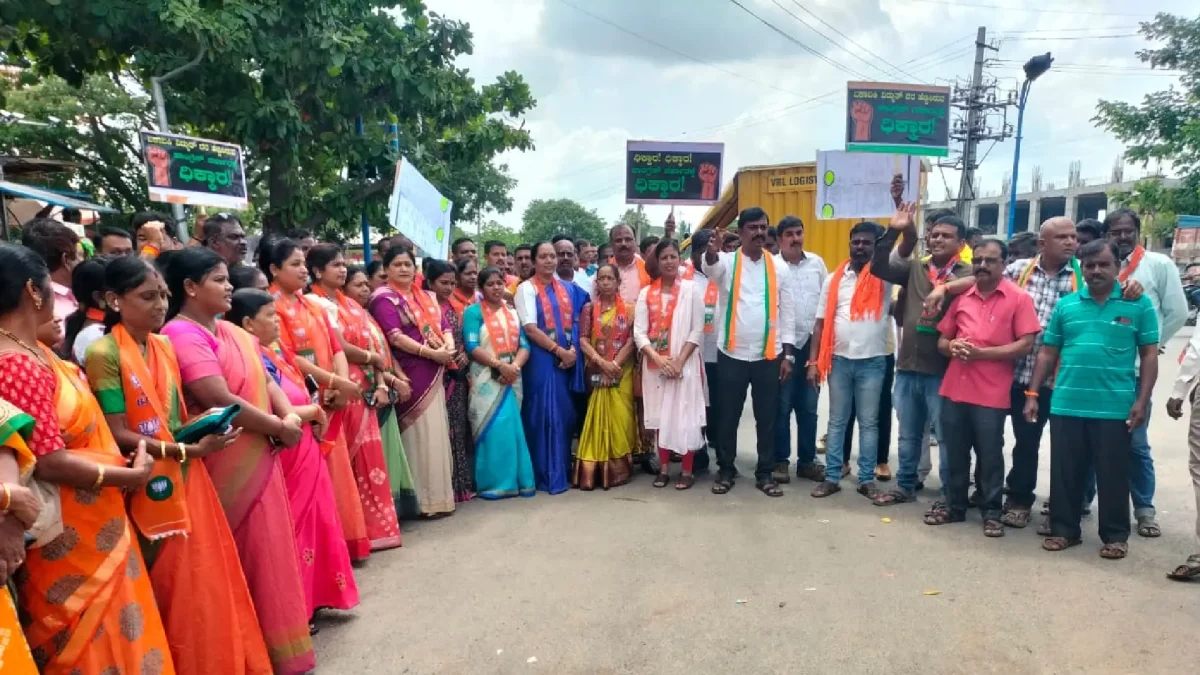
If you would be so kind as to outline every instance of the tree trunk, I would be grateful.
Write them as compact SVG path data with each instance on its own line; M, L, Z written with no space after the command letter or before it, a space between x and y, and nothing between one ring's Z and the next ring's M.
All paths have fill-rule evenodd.
M277 147L271 150L269 159L268 188L269 195L268 210L263 220L263 234L270 231L285 232L291 227L292 219L291 215L292 189L291 181L292 159L291 149L285 146L281 149Z

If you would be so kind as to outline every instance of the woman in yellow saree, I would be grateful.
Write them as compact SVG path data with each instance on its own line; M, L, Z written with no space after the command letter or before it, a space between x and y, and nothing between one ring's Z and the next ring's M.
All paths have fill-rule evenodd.
M33 475L59 488L60 534L32 550L17 576L20 605L29 622L23 628L41 673L95 675L107 672L169 674L175 672L148 575L128 522L122 490L141 488L149 479L153 461L140 445L130 466L119 451L96 401L75 367L57 358L47 346L37 345L39 325L47 324L52 330L39 336L52 343L62 327L52 317L52 296L47 268L37 255L22 247L0 244L0 385L0 396L28 413L36 421L28 445L38 460Z
M613 264L603 264L597 270L594 282L595 297L585 305L580 315L580 346L587 365L588 383L591 393L572 472L572 485L584 490L592 490L598 485L604 489L621 485L629 481L631 476L631 456L637 442L637 418L633 392L634 372L633 307L626 305L618 292L619 272Z
M7 585L8 577L23 562L25 554L25 530L34 524L39 511L39 503L30 490L21 485L32 473L35 459L26 442L34 428L34 419L0 398L0 495L0 513L4 513L0 525L0 672L15 675L35 675L37 670L20 625L15 606Z

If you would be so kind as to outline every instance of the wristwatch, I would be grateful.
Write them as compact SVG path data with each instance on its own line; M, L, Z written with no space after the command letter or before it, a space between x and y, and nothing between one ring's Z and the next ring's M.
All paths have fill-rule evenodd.
M793 354L788 354L784 356L785 360L794 365L796 360L795 355Z

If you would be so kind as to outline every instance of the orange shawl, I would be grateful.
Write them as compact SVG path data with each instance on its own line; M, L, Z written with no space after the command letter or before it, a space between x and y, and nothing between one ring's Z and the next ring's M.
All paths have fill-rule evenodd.
M869 263L858 273L850 306L850 321L870 320L877 321L883 313L884 287L882 280L870 273ZM817 366L822 382L831 370L835 339L835 327L838 302L839 285L851 261L847 260L841 264L831 276L823 323Z
M27 644L8 587L0 588L0 670L15 675L36 675L38 671ZM35 422L33 418L5 401L0 399L0 445L15 455L21 478L25 479L33 470L35 457L25 442L33 430Z
M122 324L118 323L111 332L119 351L126 420L129 428L145 436L167 442L175 441L168 427L170 404L166 397L173 390L178 399L175 403L183 416L185 407L178 388L171 385L182 381L174 352L166 340L156 335L148 336L144 358L138 345ZM190 524L181 465L176 458L155 459L151 478L144 488L132 494L129 503L130 516L146 538L152 541L173 535L190 533Z

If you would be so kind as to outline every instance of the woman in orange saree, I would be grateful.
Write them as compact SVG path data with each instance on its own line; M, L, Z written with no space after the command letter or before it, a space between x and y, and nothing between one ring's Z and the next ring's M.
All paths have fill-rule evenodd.
M242 429L235 442L203 459L231 530L275 674L289 675L311 671L316 665L288 495L276 449L295 447L304 436L300 421L281 390L266 375L255 339L241 329L215 317L229 311L231 291L226 264L209 249L194 247L172 253L163 270L170 293L167 315L171 320L161 330L175 348L187 409L193 414L211 408L237 404L242 408L233 425Z
M57 358L49 347L37 344L39 337L52 342L61 339L61 324L53 319L49 274L39 256L21 247L0 243L0 396L28 413L36 421L28 445L38 460L33 473L41 481L58 487L60 516L29 552L24 565L16 574L26 638L42 674L175 673L153 592L127 518L123 490L138 490L149 480L152 462L143 445L138 448L131 467L119 452L99 407L76 367Z
M307 252L306 262L312 281L309 298L325 309L339 336L348 364L349 377L362 391L371 391L371 401L388 405L390 390L379 375L386 366L383 356L372 350L368 312L342 293L346 275L346 265L341 249L333 244L318 244ZM395 505L392 498L378 418L362 396L351 398L343 412L343 430L365 518L372 551L394 548L402 544Z
M7 584L9 575L22 564L25 556L25 530L33 525L39 513L40 504L29 489L21 485L32 473L35 462L34 456L27 443L35 424L35 419L0 398L0 482L3 488L3 495L0 499L0 512L5 516L0 523L0 638L0 672L15 675L36 675L37 669L22 630L14 603Z
M370 556L371 544L362 503L352 467L345 432L345 410L350 401L361 399L362 391L349 377L348 361L335 332L324 311L314 302L302 294L308 278L304 253L297 243L289 239L282 239L260 254L260 267L271 283L270 291L275 297L281 330L280 347L294 357L302 375L313 377L320 388L321 401L329 413L329 423L320 447L328 463L345 538L352 560L363 560Z
M90 347L85 358L88 383L102 409L119 447L128 452L144 441L156 465L147 489L130 497L130 510L140 527L140 541L178 674L227 673L231 675L271 674L272 667L232 533L202 457L221 451L236 440L237 433L207 436L193 446L175 442L173 435L187 420L177 359L171 343L152 332L162 328L167 307L167 287L156 268L139 257L116 257L104 271L109 307L118 312L120 321Z

